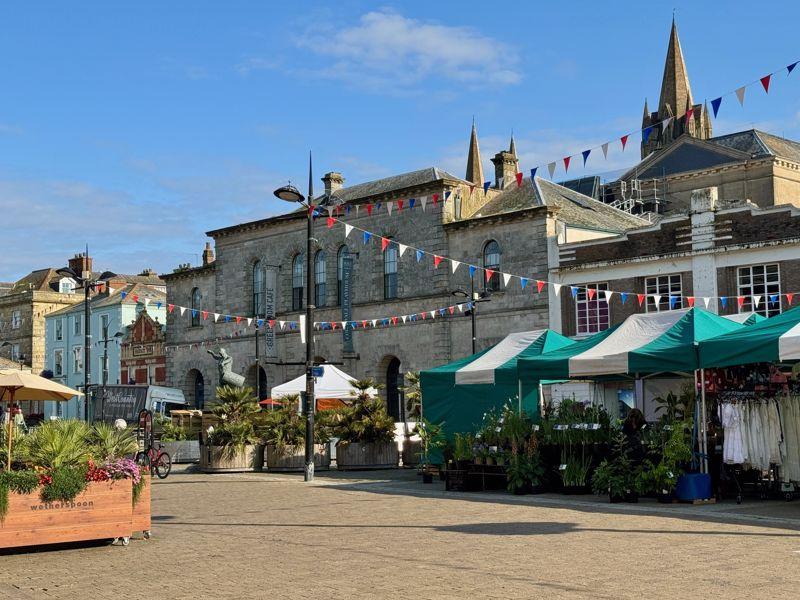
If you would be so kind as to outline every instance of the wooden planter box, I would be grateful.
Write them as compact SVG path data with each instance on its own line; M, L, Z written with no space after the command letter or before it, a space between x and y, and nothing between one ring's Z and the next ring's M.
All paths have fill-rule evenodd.
M243 451L237 452L231 455L224 447L218 446L206 446L201 446L200 453L200 470L205 473L224 472L247 472L255 470L256 446L252 445L245 446Z
M337 443L337 467L341 470L386 469L397 468L399 457L397 445L394 441L382 443L369 443L365 444L341 442Z
M139 498L136 504L132 506L132 510L131 529L133 533L142 532L146 538L150 538L151 526L151 477L147 474L143 473L143 477L145 482Z
M187 440L183 441L162 442L163 450L169 454L173 464L180 463L194 463L199 461L200 457L200 448L199 441L195 440Z
M281 472L303 472L305 468L305 448L302 446L290 447L285 448L283 454L279 453L275 446L269 445L266 448L266 463L268 471ZM330 444L315 444L314 460L315 470L329 470L331 462L330 449Z
M132 531L132 485L130 480L89 483L86 490L70 503L55 502L47 505L40 500L38 489L30 494L9 493L9 506L5 519L0 524L0 549L70 542L122 538L129 538Z

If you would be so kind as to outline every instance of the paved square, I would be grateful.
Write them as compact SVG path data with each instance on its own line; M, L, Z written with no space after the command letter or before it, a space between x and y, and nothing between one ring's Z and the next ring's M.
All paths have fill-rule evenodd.
M652 504L622 506L551 496L518 498L503 494L481 495L444 493L440 484L424 486L410 472L320 476L314 485L304 485L298 476L262 474L204 475L178 470L166 480L153 483L154 538L132 541L129 547L81 547L58 551L0 555L0 598L138 599L229 598L690 598L800 598L800 519L800 503L766 503L751 509L730 504L711 507L662 507Z

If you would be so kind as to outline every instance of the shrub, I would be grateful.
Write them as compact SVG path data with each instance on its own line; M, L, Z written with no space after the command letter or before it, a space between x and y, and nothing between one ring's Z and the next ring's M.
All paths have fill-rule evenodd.
M95 424L90 432L89 439L93 447L92 453L95 458L103 462L135 454L139 448L132 429L120 429L109 424L100 422Z
M90 438L91 428L82 421L72 420L45 421L28 435L27 444L28 459L35 466L50 470L68 466L82 466L86 464L90 457L91 446L87 442Z
M42 501L48 503L56 501L70 502L76 498L80 493L84 491L87 485L86 476L86 470L67 466L63 466L55 469L51 471L50 475L42 476L46 484L42 486L40 496Z
M383 401L379 398L371 398L365 394L366 398L359 398L350 405L337 410L333 416L334 424L334 433L343 443L377 443L390 442L394 440L394 421L388 414Z

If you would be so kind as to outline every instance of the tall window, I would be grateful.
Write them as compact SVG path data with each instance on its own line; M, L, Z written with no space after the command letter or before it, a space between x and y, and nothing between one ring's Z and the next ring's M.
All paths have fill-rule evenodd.
M303 308L303 266L304 258L303 254L298 254L293 258L292 271L292 310L299 310Z
M81 335L82 331L82 323L83 315L75 314L73 322L74 327L73 331L74 335Z
M58 377L63 376L64 371L63 366L63 350L57 348L54 352L53 370L54 376Z
M83 349L80 347L72 347L73 359L73 373L81 373L83 369Z
M338 251L337 256L337 304L340 305L343 303L343 277L344 259L347 255L349 251L347 246L341 246Z
M108 333L109 317L108 315L100 315L100 333L105 339Z
M738 295L744 297L744 301L739 312L755 312L767 317L781 313L780 292L780 273L778 264L767 264L765 265L755 265L738 268L737 278L738 288ZM761 297L757 308L753 299L753 295ZM770 302L770 296L777 296L777 302Z
M314 302L317 307L324 307L326 304L326 256L324 251L321 250L316 253L314 263L315 285Z
M384 252L384 299L392 299L398 297L398 245L392 240Z
M21 310L13 310L11 316L11 325L12 329L20 329L22 321L21 314Z
M582 335L593 334L608 329L610 325L610 317L609 308L605 296L604 291L608 290L608 283L591 283L579 288L576 298L577 334ZM587 290L594 290L591 300Z
M655 312L683 308L682 287L681 274L652 277L645 278L646 308L647 312ZM661 295L657 306L651 294ZM676 298L672 303L670 297Z
M199 288L193 288L191 294L191 326L196 327L200 326L200 321L201 317L200 312L200 304L201 296Z
M55 341L63 341L63 321L61 318L57 318L54 322L55 334Z
M485 289L488 291L498 291L500 288L500 246L496 241L492 240L484 245L483 260L483 268L495 271L487 281L484 275Z
M265 290L264 271L262 267L261 261L257 261L253 266L252 280L253 292L253 298L252 309L255 316L261 317L265 316Z

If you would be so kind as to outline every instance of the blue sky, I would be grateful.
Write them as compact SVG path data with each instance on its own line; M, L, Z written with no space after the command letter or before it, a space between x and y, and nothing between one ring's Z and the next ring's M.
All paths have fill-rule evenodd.
M523 169L576 153L639 127L644 99L657 103L673 6L696 102L713 98L800 58L795 41L800 3L596 2L545 3L423 2L170 2L4 2L0 7L0 191L5 251L0 254L0 280L13 280L32 269L61 264L88 242L98 268L130 273L148 267L170 272L178 263L197 261L209 229L273 214L285 209L271 192L289 178L305 187L307 150L314 150L316 176L338 169L350 184L435 164L463 177L471 119L476 116L484 161L506 144L513 128ZM754 126L800 140L800 68L791 77L775 76L768 97L758 87L749 88L743 109L728 96L713 127L716 135ZM607 161L596 151L584 172L575 158L569 174L612 171L633 164L638 156L638 139L621 155L613 145Z

